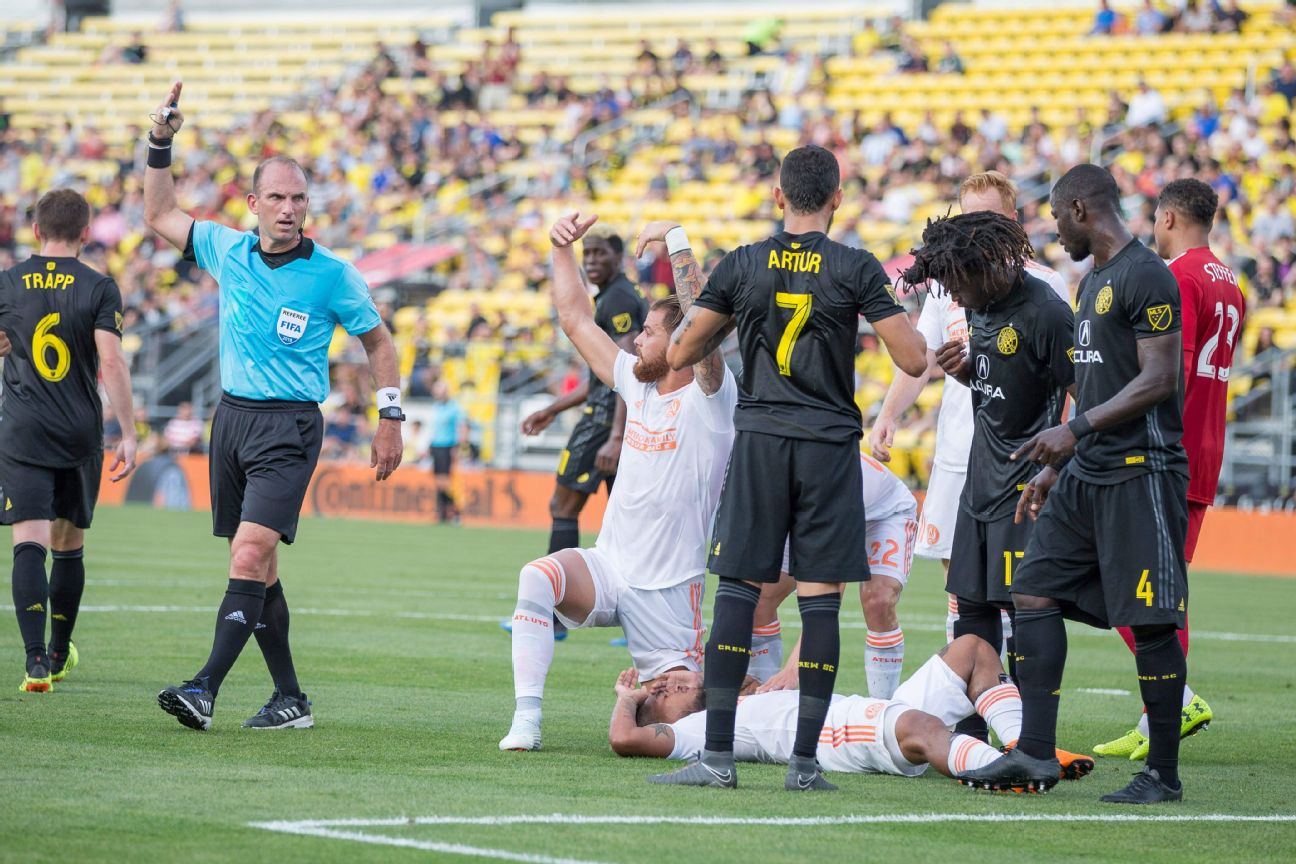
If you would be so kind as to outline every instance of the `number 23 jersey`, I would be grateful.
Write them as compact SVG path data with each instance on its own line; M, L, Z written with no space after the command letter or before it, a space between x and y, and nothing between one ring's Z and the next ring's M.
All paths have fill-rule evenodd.
M0 447L8 457L34 465L63 468L78 465L103 449L102 407L97 389L98 355L94 332L100 329L121 336L122 308L121 294L115 281L70 257L36 256L0 274L0 325L12 343L11 354L5 359L3 404L0 408Z

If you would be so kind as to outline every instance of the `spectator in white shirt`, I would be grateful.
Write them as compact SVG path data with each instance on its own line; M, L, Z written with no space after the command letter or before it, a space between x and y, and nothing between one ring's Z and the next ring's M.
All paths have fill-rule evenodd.
M1167 114L1167 107L1161 94L1149 86L1146 80L1140 78L1138 85L1138 92L1131 98L1126 115L1126 124L1131 127L1139 127L1159 124L1165 121Z

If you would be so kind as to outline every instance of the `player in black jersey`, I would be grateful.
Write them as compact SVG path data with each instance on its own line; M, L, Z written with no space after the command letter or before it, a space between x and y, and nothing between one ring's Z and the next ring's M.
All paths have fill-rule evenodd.
M19 690L45 693L77 663L78 655L71 640L85 581L83 558L84 532L91 524L103 468L103 419L96 378L101 370L109 401L119 417L133 417L130 375L121 350L122 301L115 281L76 260L88 235L90 208L82 196L71 189L47 192L36 205L34 230L40 253L0 274L0 323L11 349L4 366L4 389L0 412L0 523L13 525L12 595L26 654L26 673ZM136 442L133 426L126 422L110 468L112 482L126 478L135 468ZM47 550L53 550L53 564L47 581L45 563ZM45 640L47 611L51 622L49 646Z
M715 521L709 569L720 577L704 668L708 712L706 746L701 760L675 773L651 778L660 783L732 787L737 784L732 751L736 702L750 656L753 616L762 583L778 581L785 540L790 539L790 573L796 581L804 632L799 664L800 697L797 733L785 787L792 790L834 789L819 775L814 753L835 681L839 650L838 613L843 583L869 579L858 444L863 420L854 400L854 352L862 312L903 370L916 376L926 369L926 344L897 303L888 277L874 255L830 241L826 235L842 196L837 158L821 147L805 146L792 151L784 160L773 200L784 213L784 230L762 242L735 250L721 261L672 338L667 360L676 370L698 362L736 325L743 365L735 422L737 432Z
M1017 221L989 211L936 220L926 228L913 265L903 276L914 287L935 279L967 313L970 335L967 350L960 340L949 341L938 349L936 358L946 373L970 388L975 421L966 483L961 496L945 590L957 598L959 616L954 625L954 635L976 634L999 650L1003 640L1000 609L1012 610L1011 587L1014 567L1023 556L1033 523L1014 520L1016 503L1036 469L1030 464L1010 457L1028 438L1060 422L1067 389L1074 390L1074 368L1071 358L1074 321L1072 311L1047 283L1026 273L1025 263L1034 254L1028 237Z
M1182 365L1178 285L1164 262L1130 234L1120 215L1118 184L1098 165L1081 165L1068 171L1051 192L1061 243L1076 262L1094 256L1094 268L1079 286L1075 333L1077 408L1074 419L1036 434L1013 455L1047 466L1024 490L1017 510L1039 519L1012 587L1017 613L1017 674L1024 705L1023 728L1017 747L995 763L960 777L969 785L991 788L1049 788L1058 778L1054 753L1058 704L1067 644L1063 616L1104 627L1127 625L1134 631L1140 691L1148 713L1151 743L1146 766L1126 788L1101 798L1109 803L1149 803L1182 799L1178 768L1179 718L1187 664L1175 632L1186 620L1187 590L1184 545L1187 523L1187 462L1182 443Z
M610 490L619 460L627 409L619 396L591 372L585 384L524 419L523 434L535 435L546 429L559 413L584 403L583 413L559 459L555 491L550 503L552 527L548 553L579 546L579 516L588 498L605 482ZM621 237L602 226L596 226L583 238L582 250L585 277L599 290L594 300L596 324L624 350L630 351L647 315L648 304L641 292L625 275L621 268L624 246Z

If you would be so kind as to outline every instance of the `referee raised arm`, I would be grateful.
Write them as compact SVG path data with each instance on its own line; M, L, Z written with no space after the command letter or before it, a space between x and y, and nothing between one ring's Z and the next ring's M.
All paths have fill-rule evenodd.
M336 324L363 342L378 389L379 421L370 456L378 481L386 479L400 463L402 451L399 372L393 343L357 270L302 234L308 207L307 179L301 166L289 157L274 156L258 164L246 203L258 220L258 230L244 233L210 221L196 221L178 208L170 166L173 137L184 121L178 107L182 84L177 82L153 118L144 188L147 225L217 279L220 294L220 367L224 393L212 424L210 467L213 534L230 539L229 583L217 616L213 648L205 665L190 680L159 692L159 706L190 728L208 730L218 688L254 631L276 687L267 705L243 725L258 728L303 728L313 725L310 706L297 681L288 640L289 614L277 568L277 546L294 540L300 509L321 448L322 420L318 406L329 394L328 349Z

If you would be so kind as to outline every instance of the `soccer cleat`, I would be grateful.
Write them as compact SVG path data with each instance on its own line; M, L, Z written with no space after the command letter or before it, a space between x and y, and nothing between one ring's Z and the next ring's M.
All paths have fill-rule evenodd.
M1148 739L1136 728L1131 730L1124 735L1112 741L1096 745L1093 749L1096 755L1103 757L1128 758L1140 748L1144 748L1145 753Z
M995 791L1030 792L1046 792L1058 783L1062 772L1058 759L1036 759L1015 748L983 768L957 774L955 778L960 784L974 788Z
M175 717L183 725L189 728L202 731L210 729L215 696L205 687L203 681L191 679L178 686L169 687L159 692L157 699L160 708Z
M313 727L313 716L311 710L311 704L304 694L298 696L284 695L276 687L270 698L257 714L243 722L243 728L264 729L272 729L309 728Z
M539 713L525 714L518 712L514 716L509 732L499 743L499 750L520 752L529 751L537 751L541 749L541 726Z
M25 676L20 686L20 692L44 693L52 690L52 682L49 670L48 659L42 656L28 663Z
M1082 754L1074 754L1059 748L1055 751L1060 767L1060 780L1077 780L1091 773L1095 767L1095 763L1092 757Z
M673 772L653 775L648 778L649 783L660 785L681 785L732 789L737 787L737 778L732 753L714 753L704 750L702 759Z
M555 622L554 642L564 641L568 635L568 631L565 626L561 626L561 622ZM500 622L500 628L506 632L512 634L512 623L511 619L506 619Z
M1213 713L1209 705L1198 695L1194 694L1193 698L1188 705L1183 708L1181 714L1181 727L1180 736L1181 740L1208 729L1213 719ZM1146 759L1150 748L1150 740L1145 737L1141 744L1130 753L1129 757L1131 761L1141 761Z
M790 758L788 771L785 781L785 790L792 791L837 791L839 787L825 780L814 757L807 758L794 755Z
M1116 792L1101 796L1100 801L1106 803L1129 804L1149 804L1176 801L1181 801L1183 797L1182 783L1178 788L1171 788L1162 781L1158 772L1153 767L1145 766L1142 771L1134 775L1134 779L1124 788Z
M74 643L69 643L68 650L64 656L51 652L50 658L52 662L51 671L51 682L60 682L66 677L67 673L77 666L79 662L79 654Z

